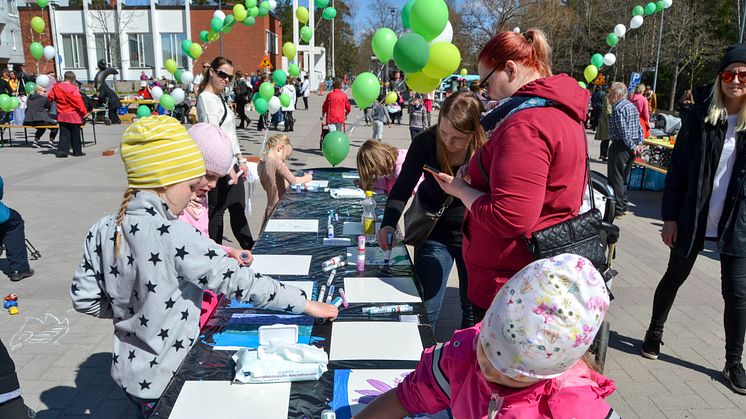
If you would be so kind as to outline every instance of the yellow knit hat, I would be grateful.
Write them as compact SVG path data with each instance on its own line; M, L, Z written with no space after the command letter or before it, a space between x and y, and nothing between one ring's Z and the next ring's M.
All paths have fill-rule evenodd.
M146 189L167 186L205 175L205 164L201 151L183 126L174 118L167 116L152 116L141 119L127 128L122 137L120 153L127 173L129 187Z

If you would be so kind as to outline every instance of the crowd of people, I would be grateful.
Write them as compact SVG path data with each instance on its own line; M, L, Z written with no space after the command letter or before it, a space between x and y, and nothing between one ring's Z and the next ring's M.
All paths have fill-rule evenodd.
M499 32L483 47L478 57L479 83L460 79L442 103L435 125L430 124L434 96L411 94L396 71L366 115L373 122L373 134L356 155L360 187L387 195L377 242L384 251L402 241L414 247L414 266L430 325L437 325L451 268L457 266L462 325L445 344L426 349L416 369L400 385L375 399L356 418L395 418L450 409L454 417L613 417L614 411L604 399L616 390L612 380L602 375L587 354L610 303L603 275L583 255L563 254L539 259L525 243L532 235L579 217L589 179L586 128L596 129L619 217L628 211L627 178L658 107L654 91L640 84L631 94L623 83L613 82L606 92L586 90L566 74L553 75L548 42L541 30ZM173 375L200 334L200 307L214 303L214 292L261 307L333 319L339 314L335 306L307 300L300 290L256 273L250 267L254 239L247 223L245 185L250 169L238 142L237 130L251 123L245 111L266 75L238 73L229 58L215 57L195 79L196 123L189 131L168 115L142 118L125 130L120 147L128 184L118 211L94 223L86 238L81 265L75 273L70 293L76 311L114 320L113 378L123 389L140 417L148 417ZM662 203L662 241L672 249L668 267L655 292L651 321L640 350L643 357L656 360L661 350L663 328L679 287L687 279L706 240L716 243L722 269L726 362L723 371L733 391L746 395L746 375L742 363L746 318L746 194L742 186L746 170L743 134L746 130L746 47L739 45L726 50L710 92L686 92L679 105L685 121L674 150ZM312 174L294 175L285 163L294 149L290 137L279 133L266 139L256 171L268 197L264 223L290 184L310 182ZM80 155L79 125L86 112L76 98L75 78L66 76L47 96L57 105L61 149ZM24 220L0 202L0 231L17 279L34 274L20 252ZM292 97L290 105L257 121L259 130L284 123L285 131L292 131L297 99L302 97L307 110L310 84L307 75L274 90ZM321 109L324 129L344 132L350 108L343 80L334 80ZM404 105L408 104L411 146L402 150L383 142L383 126L401 122ZM228 211L238 249L223 245L224 212ZM40 119L51 107L40 89L29 99ZM437 214L429 228L398 229L398 225L413 226L425 214ZM392 91L397 99L385 100Z

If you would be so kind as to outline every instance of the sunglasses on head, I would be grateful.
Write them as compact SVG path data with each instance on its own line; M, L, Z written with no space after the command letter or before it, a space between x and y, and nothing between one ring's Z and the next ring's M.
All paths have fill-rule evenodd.
M735 73L730 71L723 71L720 75L722 81L726 83L732 83L737 77L739 83L746 83L746 72L739 72Z
M216 71L216 75L220 78L229 81L227 82L231 82L233 80L234 76L232 75L230 75L221 70L217 70L219 71Z

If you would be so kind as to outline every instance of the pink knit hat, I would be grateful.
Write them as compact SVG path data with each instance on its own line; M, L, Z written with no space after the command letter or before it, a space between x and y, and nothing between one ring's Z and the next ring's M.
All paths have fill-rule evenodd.
M188 130L189 134L196 143L202 152L205 162L206 170L220 175L221 177L227 175L233 163L232 146L228 135L224 130L209 123L199 123L194 125Z

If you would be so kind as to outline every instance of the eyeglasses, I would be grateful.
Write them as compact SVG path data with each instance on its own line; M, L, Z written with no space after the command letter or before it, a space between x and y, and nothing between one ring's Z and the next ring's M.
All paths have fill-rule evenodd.
M221 70L219 70L215 72L218 77L227 81L230 82L233 80L234 76L232 75L230 75Z
M486 91L489 91L489 80L494 73L498 68L496 65L484 79L479 81L479 84L482 89Z
M738 83L742 83L742 84L746 83L746 72L738 72L736 73L728 71L724 71L720 73L721 80L725 83L729 83L733 82L737 77Z

